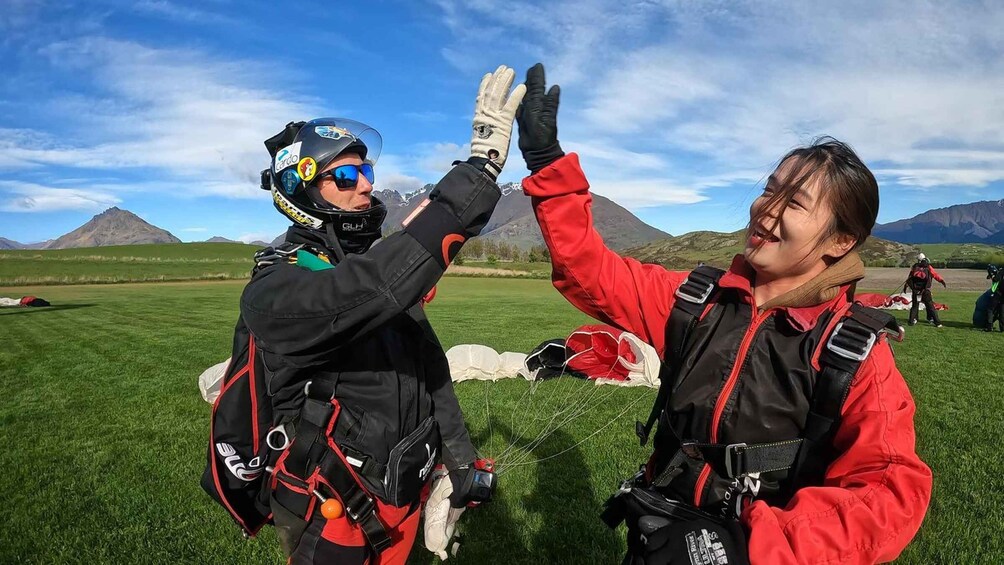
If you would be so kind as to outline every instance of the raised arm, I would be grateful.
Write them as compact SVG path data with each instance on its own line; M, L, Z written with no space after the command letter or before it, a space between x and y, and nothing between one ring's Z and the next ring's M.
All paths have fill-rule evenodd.
M413 305L435 285L464 241L478 234L488 220L500 196L497 185L472 165L463 163L456 166L440 182L430 196L430 203L405 229L392 235L363 254L350 254L332 269L313 271L285 263L278 263L259 272L243 291L240 309L248 326L265 350L284 355L320 355L360 337Z
M555 84L546 92L543 66L538 64L528 70L524 103L517 115L520 131L519 145L531 174L523 182L524 191L531 196L535 213L551 255L554 285L572 304L588 315L637 335L663 353L665 326L673 302L675 289L686 279L687 273L668 271L659 266L642 264L635 260L621 257L607 247L593 225L589 187L575 154L565 155L558 142L556 118L561 89Z
M458 164L439 182L417 214L410 217L405 228L362 254L350 254L332 269L309 271L283 262L264 269L246 287L241 300L242 315L264 351L297 357L300 362L309 362L351 342L411 307L434 286L465 241L478 234L488 221L500 197L500 191L495 181L507 158L513 119L526 87L519 85L510 93L515 73L503 65L483 77L475 104L470 157L467 162Z
M579 165L577 154L572 153L559 159L544 169L523 180L524 191L532 197L533 208L551 256L553 285L576 308L597 319L637 335L663 353L666 323L675 298L674 292L686 279L688 272L671 272L658 265L643 264L633 258L623 258L607 247L593 225L592 202L588 183Z

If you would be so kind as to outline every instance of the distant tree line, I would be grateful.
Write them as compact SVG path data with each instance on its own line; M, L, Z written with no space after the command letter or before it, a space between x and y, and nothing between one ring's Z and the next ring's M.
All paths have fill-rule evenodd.
M499 261L510 262L550 262L550 255L548 249L542 245L536 245L524 250L515 245L502 241L480 238L474 238L466 243L455 260L456 264L461 264L465 261L486 261L490 263L495 263Z
M549 251L545 245L535 245L527 249L503 241L487 239L477 237L466 242L454 262L460 266L466 261L485 261L490 263L505 262L540 262L549 263L551 259ZM400 227L391 227L383 229L383 237L385 238L394 233L400 231Z

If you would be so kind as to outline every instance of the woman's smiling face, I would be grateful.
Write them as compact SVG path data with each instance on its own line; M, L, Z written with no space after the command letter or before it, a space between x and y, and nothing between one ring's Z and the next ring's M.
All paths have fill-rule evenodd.
M825 257L839 258L851 250L854 242L838 234L833 234L834 211L824 192L824 184L820 179L823 175L807 173L796 158L788 158L770 176L762 194L751 205L745 252L746 259L759 276L774 280L789 277L796 277L823 270L826 266ZM779 190L791 195L784 194L778 194Z

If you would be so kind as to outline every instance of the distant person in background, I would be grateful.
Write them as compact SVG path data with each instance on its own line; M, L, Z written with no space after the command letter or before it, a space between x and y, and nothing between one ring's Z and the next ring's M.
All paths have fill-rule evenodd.
M928 320L937 327L943 327L936 310L931 289L932 283L935 279L947 289L947 285L944 280L931 265L925 254L920 253L911 269L903 288L905 294L909 288L912 293L912 304L908 323L911 327L916 324L918 319L919 304L921 300L924 304Z
M998 267L989 265L987 279L991 280L990 294L991 294L989 307L987 313L987 323L984 331L991 332L993 329L993 324L995 320L998 322L998 327L1001 332L1004 332L1004 283L1004 267Z
M553 284L565 298L584 313L639 337L659 351L663 359L660 392L647 424L636 429L644 444L657 419L654 451L642 473L627 481L609 502L603 520L612 527L628 524L627 565L826 563L860 564L893 561L917 533L931 497L932 475L915 450L914 403L885 335L900 333L893 316L852 303L855 285L865 274L857 250L873 229L879 207L879 189L873 174L847 145L827 137L785 154L751 207L744 253L735 256L727 273L707 266L681 273L621 256L608 248L595 228L589 184L575 154L564 154L557 136L558 85L546 91L543 66L538 64L527 72L527 92L519 114L519 145L531 175L522 181L551 254Z

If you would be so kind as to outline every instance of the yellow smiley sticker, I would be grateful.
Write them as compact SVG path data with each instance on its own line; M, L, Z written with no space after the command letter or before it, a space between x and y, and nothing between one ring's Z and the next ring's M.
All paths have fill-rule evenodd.
M312 157L305 157L298 162L297 169L299 176L306 182L312 180L316 174L317 170L316 163Z

